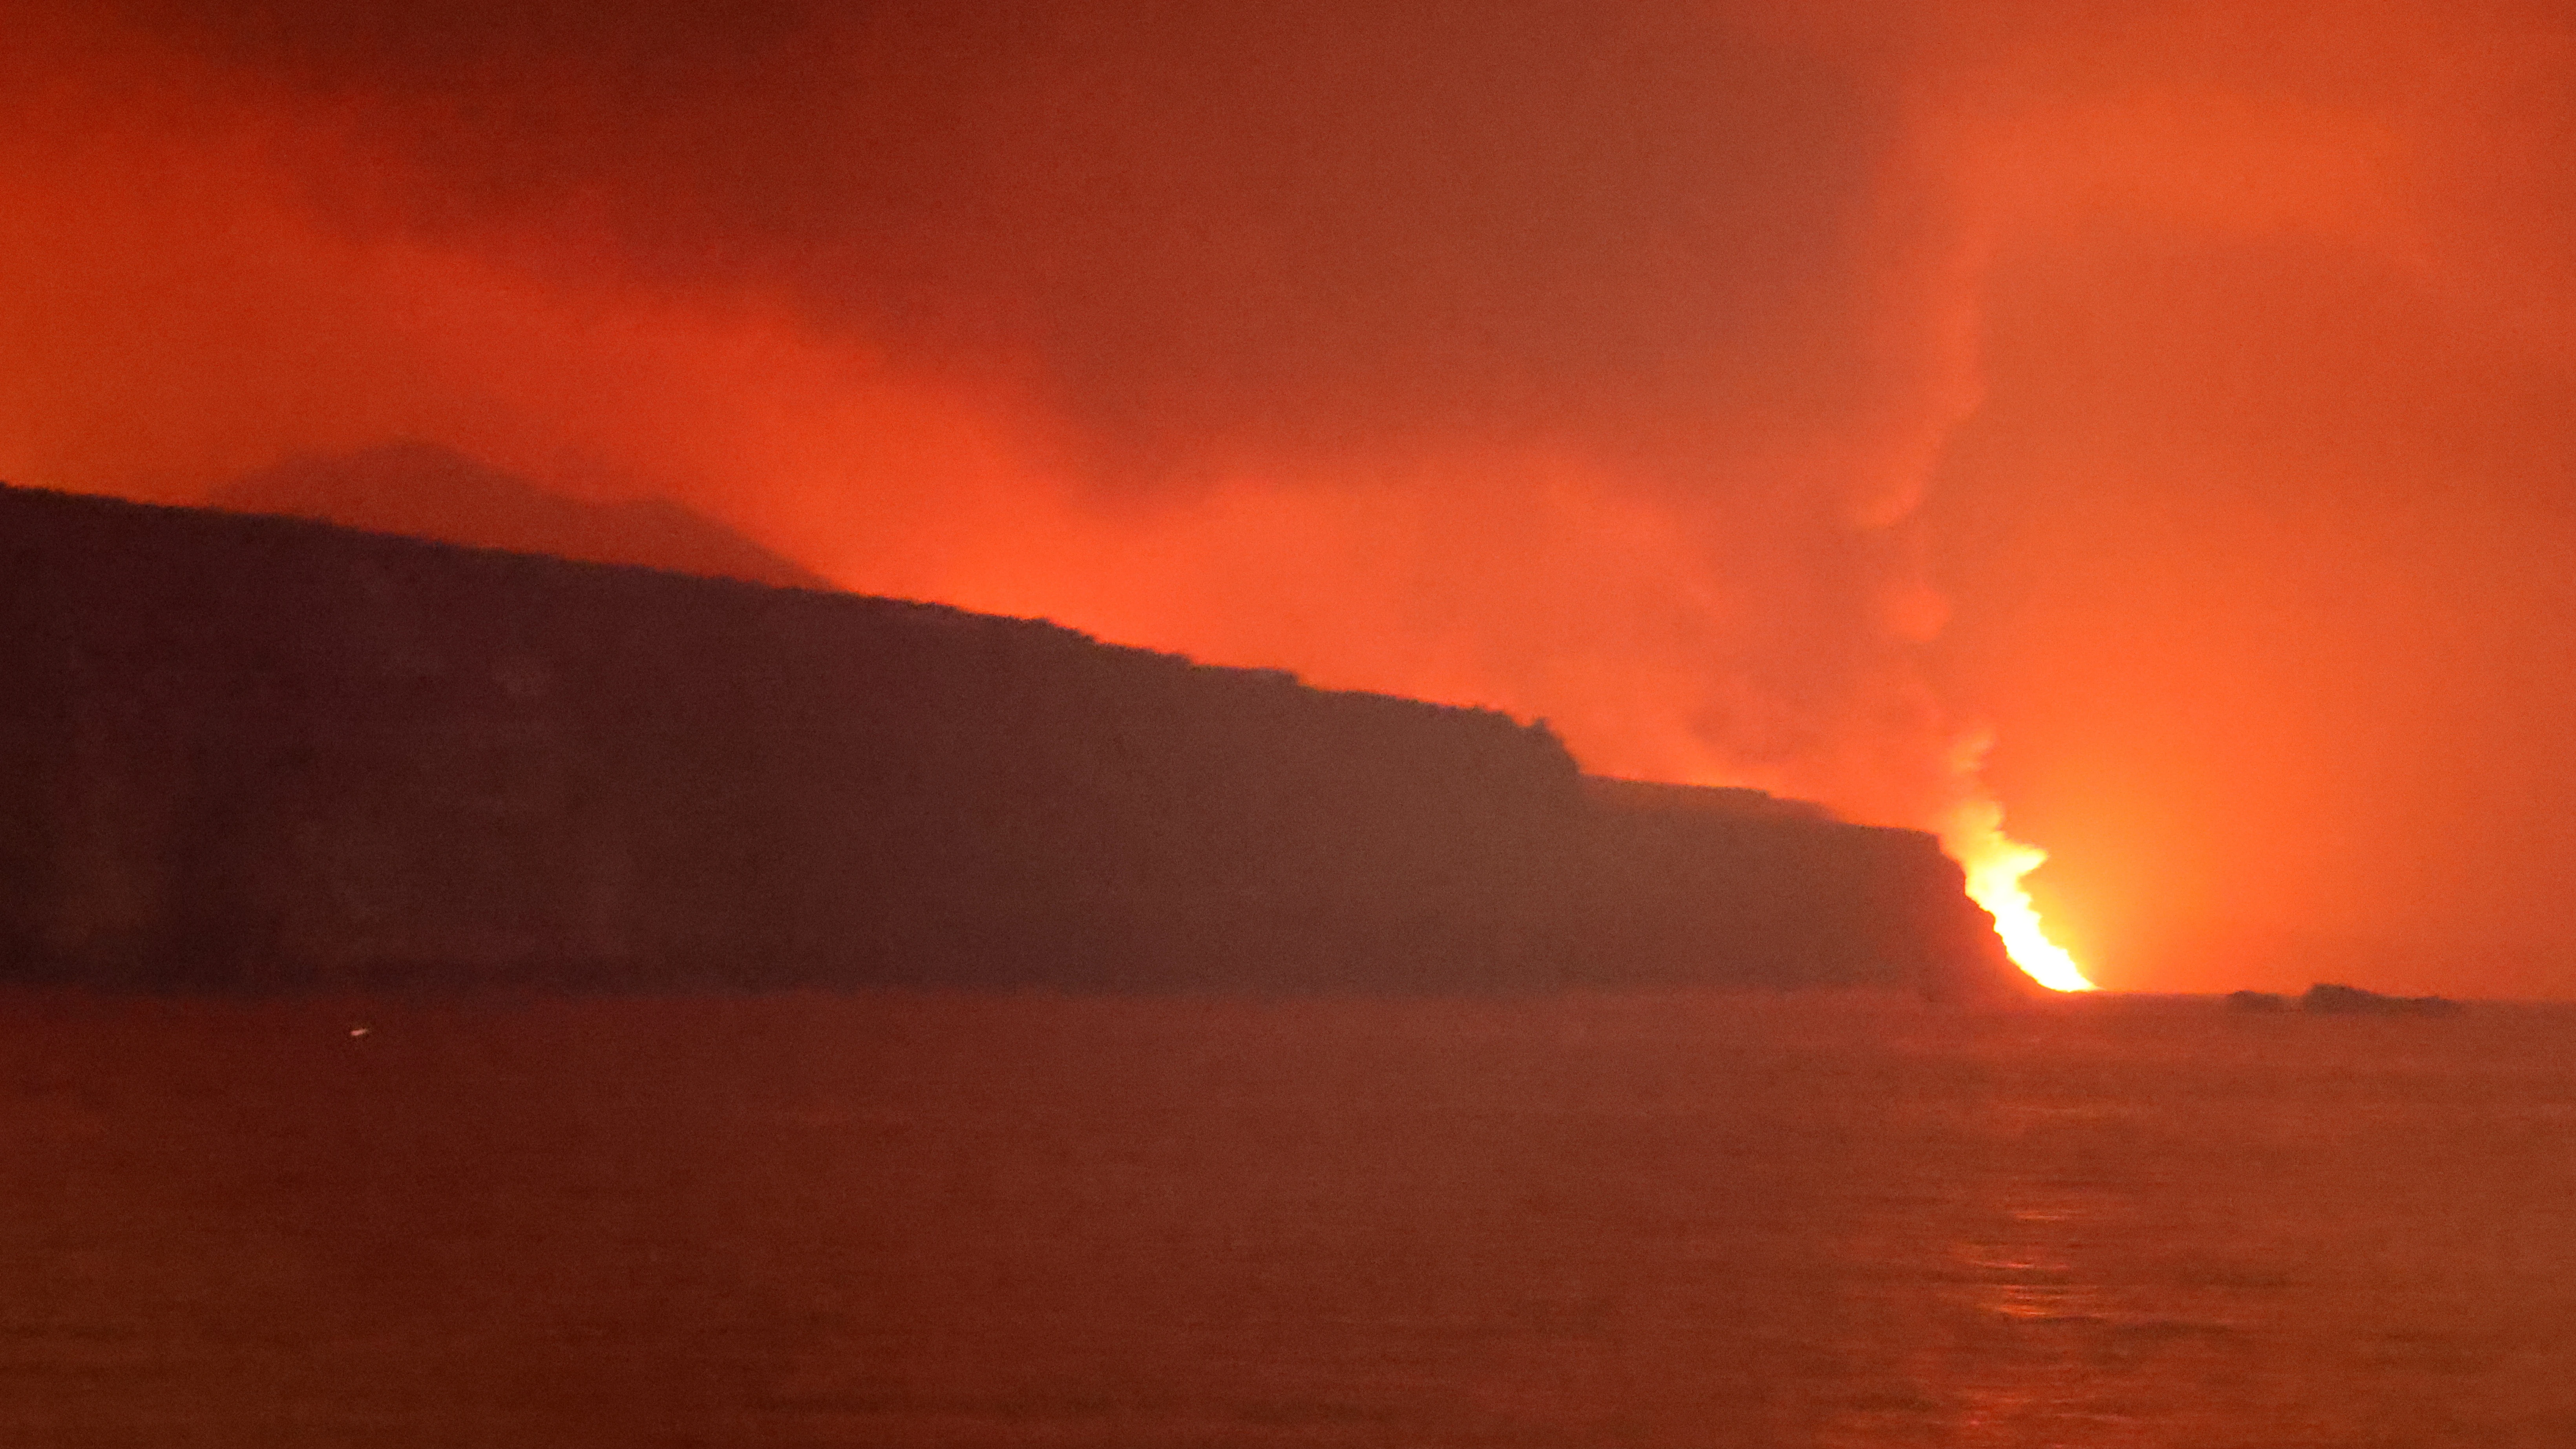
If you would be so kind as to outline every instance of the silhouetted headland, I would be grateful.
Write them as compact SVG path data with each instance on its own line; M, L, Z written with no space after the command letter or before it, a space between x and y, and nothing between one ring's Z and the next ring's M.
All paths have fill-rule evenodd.
M1489 711L1306 687L1282 671L1212 667L1053 626L932 605L454 546L321 524L0 487L0 942L0 970L14 978L155 989L317 989L529 985L641 990L830 985L1114 990L1429 991L1604 985L1900 986L1943 995L2013 991L2022 982L1930 835L1852 825L1758 793L1586 779L1551 731Z
M2301 1007L2308 1012L2326 1014L2404 1014L2437 1015L2454 1013L2460 1009L2457 1002L2438 996L2406 997L2388 995L2342 984L2320 983L2311 986L2300 999Z
M2409 997L2392 996L2342 984L2317 983L2296 999L2295 1005L2305 1012L2330 1015L2442 1015L2459 1011L2459 1003L2439 996ZM2239 1012L2280 1013L2289 1011L2295 1003L2283 994L2253 990L2240 990L2226 994L2225 1006Z

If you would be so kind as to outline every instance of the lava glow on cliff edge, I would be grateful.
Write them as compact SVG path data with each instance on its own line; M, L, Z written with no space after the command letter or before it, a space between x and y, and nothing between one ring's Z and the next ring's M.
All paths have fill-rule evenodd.
M2040 985L2056 992L2081 992L2096 989L2069 953L2048 937L2036 907L2021 881L2048 858L2044 849L2011 839L2001 831L2001 807L1982 799L1961 808L1943 835L1943 848L1964 867L1967 895L1994 917L1997 933L2014 963Z

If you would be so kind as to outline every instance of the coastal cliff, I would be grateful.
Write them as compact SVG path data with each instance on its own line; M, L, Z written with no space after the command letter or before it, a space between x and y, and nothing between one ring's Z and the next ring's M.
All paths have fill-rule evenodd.
M1647 984L1906 986L1937 994L2010 990L2018 979L1930 836L1847 824L1752 793L1588 781L1552 733L1493 712L1306 687L1290 676L1105 644L1052 624L913 603L453 546L333 527L0 487L0 971L14 978L162 989L515 985L650 989L803 985L1401 991Z

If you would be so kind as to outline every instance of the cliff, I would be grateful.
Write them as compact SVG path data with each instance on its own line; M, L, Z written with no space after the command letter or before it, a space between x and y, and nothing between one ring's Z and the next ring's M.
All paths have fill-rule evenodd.
M1089 989L1435 990L1601 983L1875 984L1984 991L2017 980L1929 836L1845 825L1753 795L1586 782L1554 736L1496 713L1304 687L1290 676L1108 645L1054 625L918 604L458 547L319 525L0 488L0 969L16 977L164 988L526 984L638 987L862 984Z

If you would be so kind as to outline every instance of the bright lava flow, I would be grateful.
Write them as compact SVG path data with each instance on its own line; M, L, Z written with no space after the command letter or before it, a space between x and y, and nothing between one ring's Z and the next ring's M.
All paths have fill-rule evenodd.
M1997 932L2013 962L2042 987L2061 992L2092 991L2095 987L2068 952L2048 938L2034 903L2022 885L2022 879L2046 860L2046 851L2004 836L2000 828L2000 811L1987 801L1964 812L1947 846L1964 867L1967 895L1994 917Z

